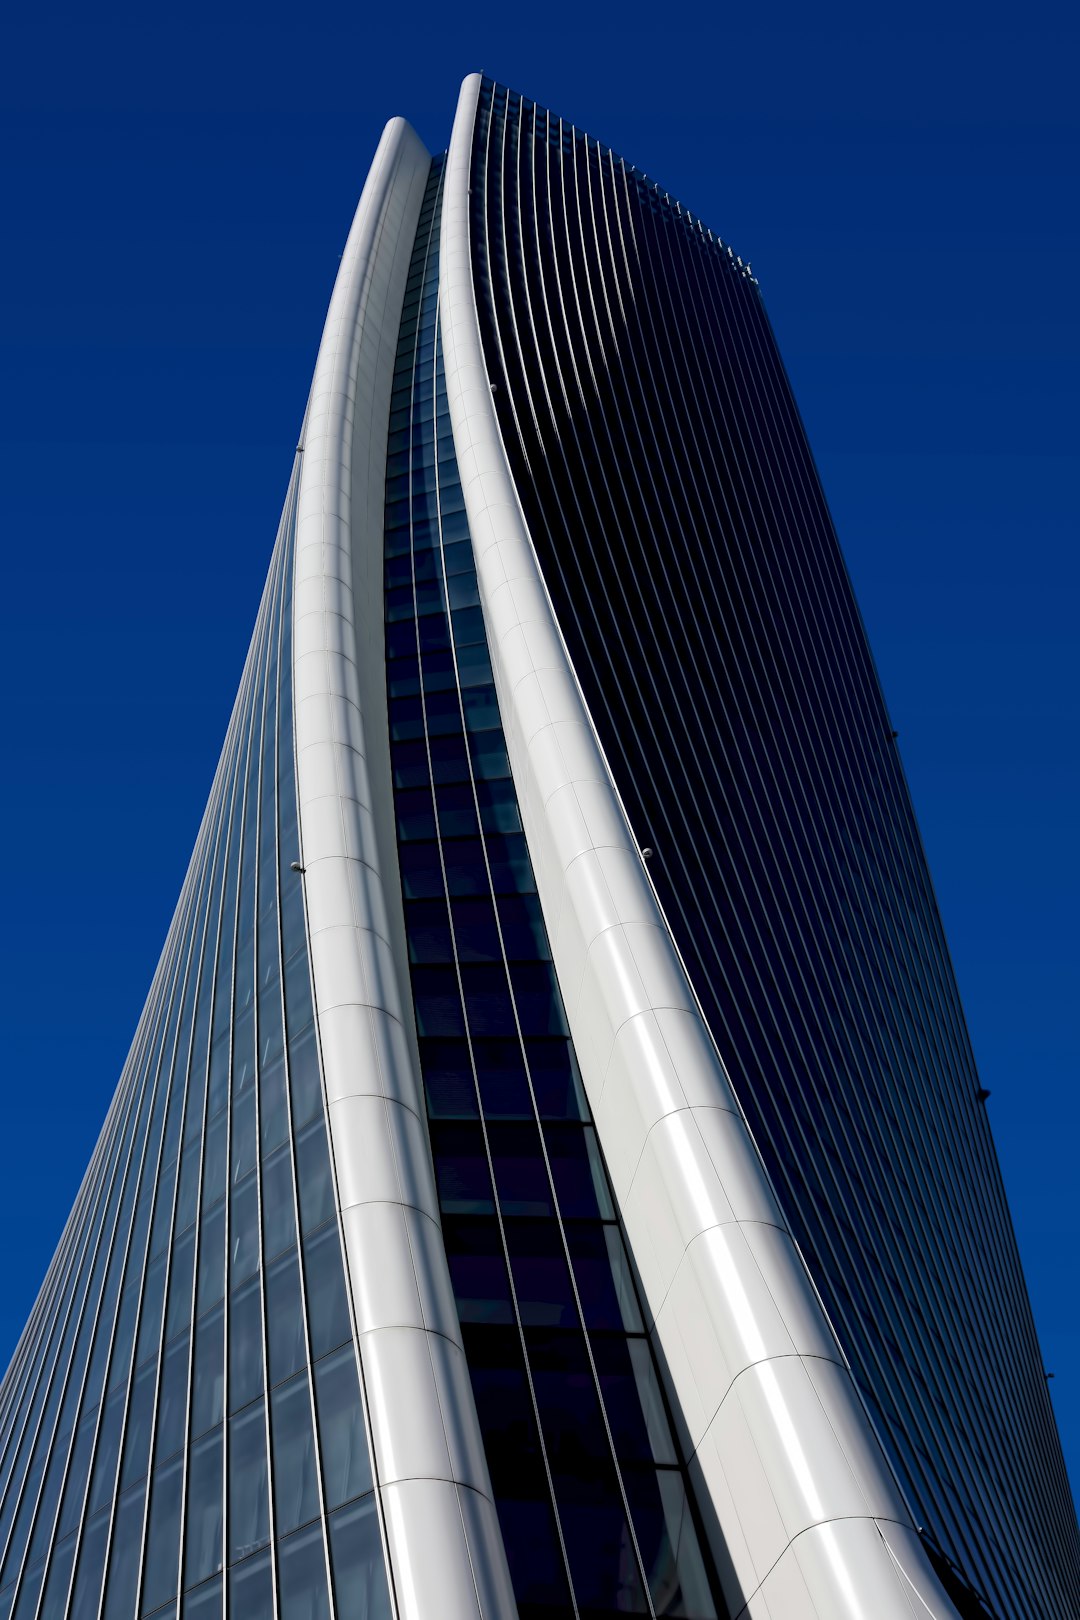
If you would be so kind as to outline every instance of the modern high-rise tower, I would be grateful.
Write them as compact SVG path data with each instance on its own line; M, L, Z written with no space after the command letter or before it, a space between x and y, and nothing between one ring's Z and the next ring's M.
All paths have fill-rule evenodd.
M59 1248L0 1391L0 1620L601 1620L623 1614L709 1620L883 1620L959 1616L1065 1620L1079 1611L1077 1528L1004 1193L933 893L884 702L809 450L750 268L660 187L573 126L483 78L465 82L448 152L434 160L400 119L387 126L363 192L333 294L258 622L195 852L130 1055Z

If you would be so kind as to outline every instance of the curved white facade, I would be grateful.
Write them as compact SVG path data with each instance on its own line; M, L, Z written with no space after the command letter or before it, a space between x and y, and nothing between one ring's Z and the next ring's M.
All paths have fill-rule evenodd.
M309 933L331 1141L376 1476L397 1609L402 1619L499 1620L516 1614L441 1239L410 1012L403 1003L400 921L396 848L387 794L372 791L385 753L386 702L382 636L382 518L387 420L396 336L408 262L431 158L405 121L393 120L384 133L349 236L329 309L305 423L297 531L295 606L297 779Z
M473 130L480 78L463 85L449 153L443 221L441 296L448 393L495 675L518 795L582 1073L643 1287L702 1502L715 1514L713 1547L733 1615L906 1617L955 1613L932 1573L852 1384L844 1359L787 1230L652 891L559 633L506 461L480 342L468 236Z

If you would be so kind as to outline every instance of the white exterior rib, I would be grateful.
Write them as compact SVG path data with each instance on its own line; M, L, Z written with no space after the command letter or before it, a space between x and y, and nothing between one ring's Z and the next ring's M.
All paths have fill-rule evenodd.
M294 620L295 719L301 842L312 967L332 1154L370 1434L396 1610L401 1620L507 1620L516 1613L442 1240L409 997L389 768L383 645L383 500L390 394L404 289L430 158L413 131L398 118L384 132L354 219L329 308L306 416L298 513Z
M649 1319L732 1616L764 1620L895 1620L956 1614L933 1574L853 1384L850 1372L778 1206L646 874L556 622L504 452L481 343L469 243L469 189L479 76L462 86L444 183L440 279L440 315L449 406L499 704L529 849L582 1075L643 1287Z

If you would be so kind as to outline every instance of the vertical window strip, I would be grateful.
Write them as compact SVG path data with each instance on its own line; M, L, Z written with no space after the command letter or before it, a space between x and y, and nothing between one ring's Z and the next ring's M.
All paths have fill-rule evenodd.
M96 1612L103 1573L102 1562L105 1551L104 1534L98 1536L87 1560L80 1557L92 1490L97 1491L104 1464L101 1458L102 1421L113 1368L113 1348L123 1289L119 1278L117 1294L111 1320L106 1329L107 1318L97 1324L107 1335L102 1341L107 1346L101 1369L99 1384L91 1385L89 1372L80 1404L80 1422L85 1422L88 1414L96 1412L75 1535L70 1577L72 1590L81 1592L83 1606L90 1604ZM227 793L220 796L213 837L214 845L219 845L227 809ZM201 952L199 910L193 912L191 942L195 963ZM215 857L211 850L203 881L205 894L211 891ZM119 1467L120 1440L118 1436L116 1466ZM182 1028L176 1035L177 1043L182 1039Z
M542 1425L501 1207L496 1197L493 1204L507 1283L517 1330L533 1419L536 1426L542 1463L569 1601L575 1616L578 1610L561 1518L557 1505L548 1451L544 1443ZM416 255L423 244L423 268L420 284L437 306L438 232L441 216L442 164L437 173L434 168L429 187L431 198L431 214L427 237L418 227ZM466 1021L466 1043L490 1185L494 1191L495 1176L487 1122L483 1105L475 1047ZM432 341L428 355L417 333L413 350L407 355L407 364L415 392L415 380L426 360L432 371L432 395L437 400L441 372L436 341ZM466 1005L447 878L445 852L439 839L439 857L460 1003ZM434 777L423 674L424 663L419 626L416 622L416 643L429 778L431 779L433 812L437 818L434 795ZM440 581L443 603L447 606L447 588L441 517L439 512L435 527L441 560ZM417 589L415 544L410 544L413 599L415 605ZM497 906L491 886L490 867L485 849L484 858L488 887L497 918ZM436 429L433 441L432 462L438 468L438 438ZM410 508L410 542L415 540L417 522ZM469 779L475 806L476 790L470 767ZM416 458L415 444L410 463L410 481ZM411 408L413 423L418 414L414 397ZM438 333L436 315L431 322L433 335ZM441 493L436 482L437 513ZM406 930L408 934L409 911L406 906ZM460 687L457 695L460 714L461 696ZM455 677L459 679L455 653ZM479 827L479 810L476 806L477 822ZM439 1166L436 1154L437 1180ZM461 714L464 735L464 718Z
M182 1230L192 1232L190 1262L184 1258L183 1295L187 1340L184 1412L180 1458L180 1493L176 1532L174 1593L185 1591L185 1566L189 1557L190 1486L196 1435L192 1432L194 1403L196 1398L195 1367L198 1332L198 1290L206 1135L217 980L230 867L238 858L242 830L236 815L236 803L253 769L258 724L257 717L265 701L264 663L269 642L275 572L280 577L280 561L272 569L266 609L262 616L251 722L242 771L238 763L238 780L224 837L221 871L209 915L191 1025L191 1041L180 1133L181 1141L174 1198L172 1256L176 1259L177 1219L182 1181L189 1156L197 1175L193 1214ZM173 1279L171 1263L163 1330L166 1343L169 1339L169 1308L172 1296ZM205 1490L213 1490L209 1479L200 1482Z
M440 801L446 799L446 790L438 788L433 752L435 743L447 733L447 722L456 711L464 753L461 774L477 830L484 825L484 804L470 749L469 709L462 680L459 639L456 631L455 592L461 592L466 582L471 582L471 600L476 603L474 572L463 576L456 560L450 572L443 506L444 499L452 512L461 507L460 492L449 439L449 425L440 430L441 356L438 351L437 315L429 328L411 336L403 327L395 389L397 399L413 398L413 413L407 430L402 429L402 439L392 441L387 496L388 543L387 554L388 638L391 656L388 668L392 737L399 726L405 725L407 734L422 738L426 764L424 772L438 864L440 890L446 910L457 1000L463 1009L469 1000L464 975L469 971L462 963L447 861L454 854L453 831L445 826ZM634 1519L627 1494L625 1464L620 1464L599 1376L593 1335L585 1328L586 1307L579 1292L578 1263L560 1207L546 1135L555 1127L542 1121L529 1064L528 1051L499 916L498 885L494 882L490 838L481 831L478 846L482 853L483 889L491 906L499 961L507 996L512 1038L521 1051L530 1112L536 1141L535 1158L538 1186L545 1187L544 1202L554 1213L552 1219L558 1250L563 1254L570 1295L568 1301L584 1353L583 1367L595 1398L596 1408L614 1471L612 1480L614 1495L637 1569L638 1597L626 1588L619 1595L620 1604L643 1613L676 1612L666 1607L653 1611L654 1599L635 1536ZM478 1056L471 1020L463 1011L461 1025L468 1054L478 1126L491 1194L491 1209L502 1255L536 1423L565 1564L569 1575L575 1560L569 1555L563 1533L564 1522L574 1527L581 1510L559 1499L544 1438L544 1421L537 1399L528 1337L514 1279L514 1261L507 1235L507 1223L516 1224L514 1215L504 1215L505 1185L500 1189L491 1129L484 1105L482 1061ZM424 466L437 470L433 504L426 494L418 507L415 493L410 498L410 587L413 622L412 653L406 653L399 632L388 627L399 625L403 634L407 620L396 559L402 551L395 538L397 483L400 465L396 457L397 445L404 440L411 448L408 478L411 491L431 487ZM402 844L406 923L411 945L416 948L418 937L410 926L415 911L409 895L409 829L423 824L415 791L410 797L399 781L397 794L399 813L407 816L404 823L399 822L399 836L407 839ZM433 689L425 678L431 659L431 646L442 643L440 637L430 640L441 619L445 624L453 691L450 710L446 709L438 688L447 684L440 675ZM419 309L425 308L421 289L436 282L437 259L423 233L426 217L422 215L409 285L418 288ZM694 1529L686 1527L687 1571L696 1555L700 1576L689 1607L678 1612L714 1615L714 1603L697 1549ZM580 1536L578 1532L577 1566L580 1591L566 1602L566 1610L576 1612L578 1601L591 1607L597 1598L583 1572ZM422 1055L431 1044L425 1040L423 971L414 964L414 986L417 992ZM411 661L415 661L417 699L394 703L403 687L410 687L407 672ZM438 1115L431 1112L431 1094L429 1085L429 1114L433 1130L437 1173L447 1168L440 1160ZM670 1590L661 1592L662 1583L653 1587L660 1603L686 1602L686 1593L674 1598ZM604 1229L618 1233L602 1167L598 1172L605 1185L610 1225ZM419 733L406 717L409 703L414 703L419 716ZM523 1614L535 1612L529 1605L530 1591L518 1591ZM466 1350L483 1329L466 1327ZM503 745L495 711L496 728L483 734ZM651 1363L651 1351L643 1336L626 1342L639 1343ZM663 1460L676 1455L669 1436ZM511 1569L520 1578L521 1568L514 1570L514 1548L510 1537ZM395 666L393 653L401 653L409 662ZM435 381L430 388L423 382L430 367ZM679 1479L678 1464L673 1462L669 1477ZM589 1131L582 1106L580 1131ZM445 1174L439 1174L445 1210ZM661 1401L662 1424L671 1420ZM446 434L449 456L441 443L441 431ZM556 1613L549 1600L544 1606L544 1613ZM653 1390L660 1389L653 1367ZM479 606L470 609L479 620ZM476 643L477 634L470 632L470 642ZM437 229L437 214L429 230ZM501 1505L506 1512L511 1505L504 1500ZM427 420L432 424L430 432L424 424ZM533 888L530 875L526 888ZM410 376L413 381L407 397Z
M102 1280L97 1284L99 1291L114 1259L118 1232L123 1230L123 1207L130 1213L134 1199L134 1180L129 1180L131 1164L140 1147L141 1128L132 1120L131 1130L121 1140L127 1147L127 1159L114 1159L109 1167L113 1188L122 1185L128 1189L125 1206L120 1206L113 1198L113 1224L110 1236L105 1237L100 1226L88 1225L87 1235L94 1238L98 1260L84 1267L81 1273L84 1279L82 1301L78 1304L78 1288L72 1293L67 1319L78 1329L83 1365L91 1346L87 1330L100 1329L100 1309L94 1283L95 1274ZM141 1106L144 1111L148 1096L146 1075L154 1073L152 1029L163 1015L163 997L158 993L151 998L150 1016L142 1022L142 1044L137 1040L132 1071L138 1085L126 1087L129 1107ZM78 1364L70 1358L79 1356L78 1342L73 1342L67 1367L56 1387L63 1404L58 1403L54 1428L46 1434L39 1431L35 1439L37 1458L48 1458L51 1466L58 1465L61 1459L52 1453L59 1424L70 1411L68 1403L81 1375L75 1374L73 1383L72 1366ZM33 1612L33 1598L24 1594L20 1600L20 1614L28 1602ZM102 1379L105 1371L105 1360L96 1349ZM118 1278L115 1296L118 1308L119 1272L114 1269L110 1272ZM139 1057L140 1044L151 1053L144 1058ZM159 975L158 992L163 984ZM74 1423L67 1425L74 1434ZM35 1537L39 1532L40 1526L35 1526ZM102 1166L109 1163L102 1157ZM101 1341L100 1332L94 1336ZM95 1409L100 1413L100 1402Z
M31 1464L19 1479L18 1506L7 1547L3 1575L4 1588L9 1603L20 1606L16 1612L33 1611L37 1588L32 1582L24 1587L29 1565L35 1562L29 1558L35 1521L49 1482L50 1453L64 1417L64 1403L73 1366L77 1364L81 1331L86 1320L87 1302L93 1296L92 1269L79 1300L77 1290L69 1305L59 1354L54 1358L43 1381L41 1403L37 1408L36 1427L26 1435ZM113 1163L107 1220L113 1223L106 1236L99 1231L97 1253L105 1258L100 1275L105 1274L122 1215L121 1199L137 1144L134 1135L128 1160ZM132 1093L132 1107L143 1105L148 1077L147 1068L140 1066L140 1090Z
M43 1349L40 1332L35 1338L29 1331L20 1343L21 1357L17 1351L8 1381L11 1398L8 1439L12 1439L20 1410L25 1418L30 1384L44 1376L55 1362L58 1342L68 1315L56 1307L60 1301L70 1306L79 1291L72 1286L73 1280L87 1275L82 1260L92 1242L104 1183L115 1167L111 1153L112 1143L123 1138L125 1109L130 1109L134 1086L138 1086L153 1021L157 1018L164 976L159 975L152 993L147 1015L141 1024L128 1065L129 1081L121 1087L123 1108L114 1107L80 1192L80 1198L61 1245L62 1266L53 1265L39 1301L39 1321L46 1338ZM0 1495L6 1503L15 1460L8 1445ZM23 1375L21 1385L13 1375L20 1367Z

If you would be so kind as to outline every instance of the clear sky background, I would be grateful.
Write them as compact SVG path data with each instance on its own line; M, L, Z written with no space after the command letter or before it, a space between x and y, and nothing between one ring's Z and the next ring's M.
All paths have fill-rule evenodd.
M902 4L536 5L329 4L55 9L44 0L5 23L0 281L3 774L3 1104L0 1133L0 1364L6 1363L40 1283L105 1114L163 942L213 772L260 594L338 256L383 122L401 112L434 151L446 146L460 78L480 67L574 120L661 181L754 264L819 462L899 735L977 1052L1073 1480L1080 1484L1077 736L1078 348L1078 43L1072 7Z

